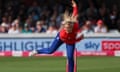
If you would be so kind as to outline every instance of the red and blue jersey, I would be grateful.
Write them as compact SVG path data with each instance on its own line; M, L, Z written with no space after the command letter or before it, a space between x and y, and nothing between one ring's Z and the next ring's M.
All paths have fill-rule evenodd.
M65 29L63 29L65 28L61 29L60 34L60 39L64 42L68 44L75 44L76 42L81 40L83 38L81 37L76 39L77 34L80 30L79 29L79 25L76 21L76 24L75 22L71 33L67 33ZM78 15L78 11L77 6L73 8L73 14L74 16Z

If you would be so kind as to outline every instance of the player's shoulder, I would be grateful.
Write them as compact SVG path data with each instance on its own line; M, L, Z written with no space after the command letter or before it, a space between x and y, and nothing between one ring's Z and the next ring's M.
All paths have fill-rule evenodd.
M74 29L78 29L79 28L79 24L77 23L78 22L74 23Z

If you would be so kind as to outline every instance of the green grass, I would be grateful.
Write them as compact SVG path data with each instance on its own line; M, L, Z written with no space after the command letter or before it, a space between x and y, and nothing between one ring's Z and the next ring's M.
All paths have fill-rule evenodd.
M62 57L33 57L23 58L11 57L13 58L9 57L0 57L0 72L65 72L66 60L66 58ZM78 72L120 72L120 58L118 57L79 57L77 62L78 64Z

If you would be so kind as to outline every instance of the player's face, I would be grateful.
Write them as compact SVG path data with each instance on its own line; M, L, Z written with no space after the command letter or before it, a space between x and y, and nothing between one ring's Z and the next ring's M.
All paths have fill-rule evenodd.
M67 23L64 25L64 28L68 34L69 33L72 32L73 24Z

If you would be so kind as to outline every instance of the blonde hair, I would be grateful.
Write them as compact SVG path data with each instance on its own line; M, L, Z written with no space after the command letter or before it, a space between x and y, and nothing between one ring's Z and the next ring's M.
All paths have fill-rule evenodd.
M68 11L65 11L64 15L63 16L63 23L65 24L69 22L75 23L76 21L77 23L77 16L75 16L71 14L70 15Z

